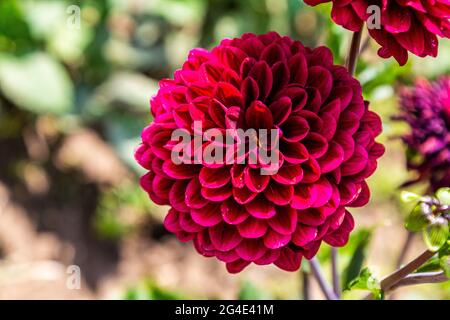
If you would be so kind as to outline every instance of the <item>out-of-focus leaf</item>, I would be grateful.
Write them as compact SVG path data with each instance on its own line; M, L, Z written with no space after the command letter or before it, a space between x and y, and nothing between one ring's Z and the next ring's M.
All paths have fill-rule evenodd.
M416 273L427 272L431 272L441 270L441 265L440 260L438 256L434 256L423 265L416 270Z
M61 64L45 53L34 53L21 58L16 58L9 55L0 55L0 89L6 97L16 104L20 108L39 114L53 113L54 114L61 114L69 112L73 105L73 86L71 80L66 71Z
M124 299L129 300L176 300L183 299L181 295L175 292L170 291L162 288L157 285L152 281L146 280L137 286L126 291L124 295Z
M360 273L359 276L349 283L347 290L352 290L356 289L363 290L368 290L372 292L374 299L381 300L379 299L384 299L384 295L382 289L381 291L380 282L376 279L368 268L364 268Z
M357 278L361 271L364 261L366 257L367 248L370 242L372 231L365 229L361 229L352 237L351 241L354 245L354 249L351 255L350 261L345 269L343 273L342 280L342 288L348 288L353 279Z
M425 242L430 251L436 251L443 246L446 242L449 236L449 232L448 221L444 218L438 217L429 225L423 230L423 234Z
M270 299L270 295L269 294L264 292L258 288L253 284L251 282L245 281L241 286L238 295L238 300L261 300Z
M447 187L443 188L437 189L436 196L442 204L449 205L450 207L450 188Z
M405 227L410 231L415 232L423 230L430 222L430 215L432 214L430 205L423 202L421 202L416 205L408 216L405 223Z
M419 201L421 197L421 196L411 192L407 191L402 191L401 194L401 200L404 202L408 202Z

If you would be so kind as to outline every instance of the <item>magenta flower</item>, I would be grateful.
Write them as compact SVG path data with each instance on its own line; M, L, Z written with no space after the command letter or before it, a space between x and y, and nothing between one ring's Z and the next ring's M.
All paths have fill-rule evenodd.
M334 65L331 51L324 47L313 49L304 47L301 42L271 32L260 36L245 34L240 38L223 40L220 45L211 50L193 49L181 70L175 71L174 80L161 80L159 93L151 100L151 110L155 120L142 132L142 143L136 152L136 160L149 172L141 178L141 184L155 203L172 206L164 222L167 229L176 234L181 241L192 241L198 252L207 257L214 256L226 263L229 272L238 273L252 262L261 265L274 264L284 270L293 271L300 267L302 256L310 259L315 255L323 241L333 246L344 246L354 225L353 217L345 208L363 206L369 201L369 190L365 181L376 169L378 160L385 148L374 140L381 132L381 119L368 108L368 103L364 102L360 83L350 75L344 67ZM190 135L195 136L194 124L200 120L204 129L216 129L219 133L229 129L275 129L279 134L278 149L271 149L278 154L279 169L271 175L260 174L265 163L243 164L214 164L206 161L196 164L175 164L171 156L175 145L172 135L175 130L181 128ZM200 147L201 152L215 141L205 141ZM251 150L243 157L248 160L252 155ZM199 151L192 147L192 153Z
M313 6L332 1L333 5L331 16L333 20L338 24L351 31L360 31L364 22L368 20L374 12L368 7L375 5L380 8L381 17L379 27L368 27L370 36L378 42L381 46L378 52L379 56L383 58L394 57L400 65L404 65L408 59L408 51L420 57L431 56L436 58L438 50L438 37L450 38L450 0L415 0L411 1L399 0L372 1L362 0L349 1L345 0L305 0L305 3Z
M407 183L408 184L419 181L427 181L430 185L432 191L435 191L441 187L446 187L450 186L450 77L443 77L435 82L431 83L423 79L419 79L414 87L410 88L404 88L401 94L401 99L400 103L402 111L400 118L408 123L411 129L411 133L403 137L403 141L405 142L409 149L407 161L407 165L409 169L417 173L417 178Z

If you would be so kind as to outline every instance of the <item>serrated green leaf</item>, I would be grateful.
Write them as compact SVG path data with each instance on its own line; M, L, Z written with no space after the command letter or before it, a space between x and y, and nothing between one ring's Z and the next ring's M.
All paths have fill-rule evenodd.
M429 205L427 203L421 202L416 205L411 212L407 218L405 223L405 227L409 230L413 232L421 231L422 230L430 223L429 218L430 213L431 215L431 209Z
M447 187L443 188L437 189L436 196L442 204L449 205L450 205L450 188Z
M362 290L368 290L372 292L373 298L378 300L384 298L383 290L382 292L381 288L380 283L368 268L364 268L360 273L359 276L350 282L347 290L355 290L353 289Z
M443 218L438 218L426 227L423 231L424 240L429 250L433 251L437 251L445 244L447 240L449 235L449 231L448 224L447 220Z

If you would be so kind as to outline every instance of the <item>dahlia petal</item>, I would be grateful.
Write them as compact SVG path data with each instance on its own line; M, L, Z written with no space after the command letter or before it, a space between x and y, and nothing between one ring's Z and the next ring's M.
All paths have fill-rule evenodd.
M242 259L239 259L232 262L226 264L227 271L232 274L235 274L240 272L245 268L251 263L250 261L246 261Z
M245 175L244 171L246 168L246 166L244 165L234 164L230 170L232 183L234 187L239 188L240 188L244 187L245 183L244 177Z
M310 226L314 226L316 227L321 225L325 222L326 218L326 216L319 210L310 208L310 209L303 210L298 212L298 221L303 224Z
M253 192L254 192L258 193L263 191L267 186L270 180L270 176L268 175L262 175L260 171L260 169L253 169L249 167L246 167L244 171L244 177L245 185Z
M368 161L368 155L367 151L363 148L359 146L356 146L355 151L351 158L348 160L342 163L341 170L343 176L347 176L356 174L363 170L366 166Z
M259 95L259 87L256 81L252 77L248 77L242 82L241 89L241 93L244 98L245 102L245 105L248 106L253 102L258 99Z
M252 201L257 195L257 193L253 192L245 186L241 188L239 188L233 187L233 196L237 203L242 204L246 204Z
M289 142L283 141L283 142L280 147L284 158L286 161L292 164L299 164L305 162L308 158L309 155L307 150L304 145L298 142Z
M273 121L272 114L269 108L259 101L255 101L247 110L245 116L247 126L256 130L259 129L272 129L273 125Z
M224 221L229 224L234 225L240 224L241 223L245 221L249 216L244 206L240 205L233 200L229 199L227 200L221 204L221 213Z
M355 141L353 137L345 131L342 130L338 130L335 135L334 137L334 141L339 144L342 148L344 153L344 156L343 160L344 162L350 159L354 153L355 149Z
M398 6L394 3L390 5L388 10L384 11L381 18L384 29L390 33L401 33L406 32L410 29L412 21L411 12L407 10L403 10Z
M216 248L221 251L228 251L233 249L241 243L242 239L234 226L231 226L224 223L221 223L209 229L209 234L211 241Z
M289 142L297 142L302 140L308 134L309 130L309 126L307 121L303 118L299 116L291 116L283 123L281 127L283 134L283 139Z
M300 253L295 252L291 249L287 247L285 247L281 249L280 257L274 262L275 265L282 269L286 271L295 271L299 269L301 264L302 256Z
M304 173L303 177L302 182L307 183L312 183L316 181L320 178L321 173L321 169L319 163L313 158L309 158L306 162L302 164L303 173Z
M219 188L224 186L229 183L231 179L230 174L230 170L228 167L212 168L204 167L200 170L199 177L199 182L204 186L208 188Z
M267 252L260 258L252 262L256 263L254 264L262 265L266 265L270 264L274 262L279 258L280 254L280 250L267 250Z
M215 99L213 99L209 107L209 114L211 118L219 128L226 128L225 119L226 111L227 109L222 103Z
M273 119L274 124L279 126L279 125L283 124L283 122L287 120L291 112L292 108L292 104L291 100L287 97L282 97L271 104L270 103L269 110L271 111Z
M238 225L237 224L237 229L241 237L254 239L261 238L267 232L268 226L266 220L256 219L252 217L250 217Z
M293 56L289 59L288 64L290 71L291 83L295 83L301 86L305 86L306 82L308 78L308 67L306 59L303 53L298 53Z
M333 82L333 78L330 72L326 69L320 66L314 66L309 68L308 85L315 88L319 91L322 98L322 101L326 101L331 91Z
M245 204L245 208L249 214L256 218L263 219L268 219L274 216L276 213L274 205L268 201L262 195L255 198L255 199L250 202Z
M179 220L179 212L171 208L165 218L163 223L165 228L169 231L173 233L175 233L180 231L183 229L180 227Z
M272 66L271 69L273 77L272 93L274 93L278 91L286 85L288 84L290 78L290 74L289 69L285 61L279 61Z
M284 207L277 207L278 214L273 217L267 221L271 229L283 235L290 235L295 230L297 222L297 211L289 206Z
M196 223L192 219L189 213L181 212L179 214L179 224L181 228L184 231L190 233L196 233L201 231L205 228L204 227Z
M313 190L310 192L313 194L317 194L316 200L313 202L312 206L315 207L320 207L324 205L331 199L333 191L333 188L330 182L326 178L322 176L319 180L312 185Z
M197 178L195 178L191 180L187 186L186 191L185 199L186 203L187 206L193 209L198 209L202 208L208 204L208 200L207 200L201 196L201 186Z
M280 184L274 181L271 181L270 183L264 191L264 195L268 200L272 202L276 205L280 205L280 206L289 204L293 196L294 192L294 187L291 185Z
M308 244L313 241L316 237L318 233L317 228L315 227L308 226L306 225L298 224L296 229L292 236L292 242L296 245L300 247L302 247Z
M163 165L163 169L166 173L169 176L174 179L190 179L194 177L198 174L199 170L199 167L195 165L183 164L176 164L171 161L170 159L165 161Z
M232 251L222 252L218 252L217 254L217 258L221 261L228 263L234 262L240 259L238 255L236 254L234 250L230 250Z
M287 166L282 166L275 175L272 175L272 179L281 184L288 185L294 185L298 183L302 180L303 176L303 170L301 166L299 165L291 165L289 166L285 165Z
M230 84L225 82L220 82L216 85L214 95L218 101L220 101L225 107L238 106L242 106L243 104L243 98L240 92L237 88Z
M283 247L287 245L291 239L291 235L283 235L276 232L270 229L264 236L263 241L265 246L269 249L278 249Z
M352 202L347 205L347 206L352 207L361 207L365 205L369 202L370 198L370 191L366 182L362 180L361 185L361 191L356 199Z
M190 208L186 205L185 198L185 197L187 186L189 182L185 180L177 180L173 185L170 191L169 196L169 200L172 207L179 211L184 212L189 212Z
M320 166L322 173L326 173L330 172L335 169L341 165L344 159L344 151L342 147L334 141L330 141L329 143L329 147L325 155L320 158L317 160Z
M211 201L217 202L221 202L227 199L232 196L232 186L228 184L222 187L213 189L202 187L201 189L201 193L204 198Z
M261 55L260 58L261 60L265 60L269 66L273 66L276 62L283 61L286 59L283 49L276 43L272 43L272 44L268 46L263 50Z
M308 151L311 157L315 158L319 158L321 157L327 152L328 148L328 142L326 138L319 134L318 133L310 132L302 141L303 145L304 144Z
M248 261L254 261L260 259L267 251L267 250L263 244L261 239L243 239L241 243L235 248L236 252L243 260Z
M268 64L264 61L258 61L249 72L249 76L255 79L258 79L259 91L260 95L259 96L259 100L264 101L269 95L272 88L273 82L273 75L271 70Z
M208 203L205 207L198 209L192 209L191 212L191 216L194 221L198 224L205 227L211 227L216 225L221 222L220 204L214 203Z
M324 241L330 245L336 247L342 247L348 242L349 236L350 231L353 230L354 226L354 221L352 215L349 213L347 211L344 220L339 228L332 233L328 234L324 237Z

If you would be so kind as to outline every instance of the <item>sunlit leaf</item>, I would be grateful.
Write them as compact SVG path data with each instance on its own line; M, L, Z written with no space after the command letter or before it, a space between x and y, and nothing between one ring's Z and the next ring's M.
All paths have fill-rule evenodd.
M449 205L450 207L450 188L447 187L443 188L437 189L436 196L442 204Z
M415 232L423 230L430 222L431 208L427 203L421 202L415 206L407 218L405 223L405 227L409 230Z
M425 242L428 248L433 251L436 251L445 244L449 236L449 232L448 221L441 217L439 217L424 229L423 232Z

